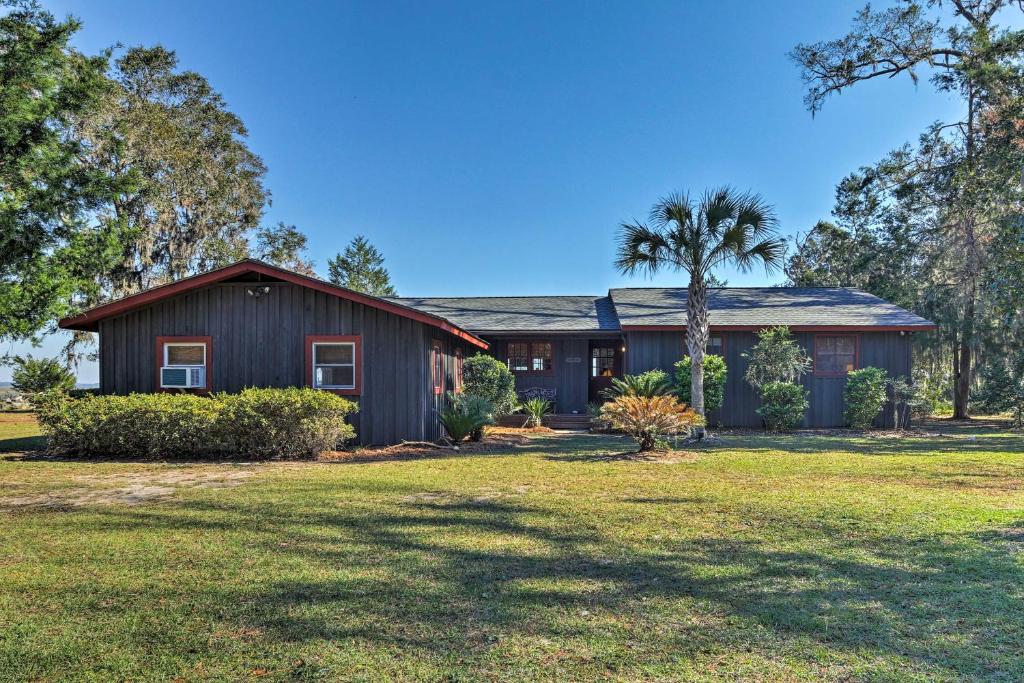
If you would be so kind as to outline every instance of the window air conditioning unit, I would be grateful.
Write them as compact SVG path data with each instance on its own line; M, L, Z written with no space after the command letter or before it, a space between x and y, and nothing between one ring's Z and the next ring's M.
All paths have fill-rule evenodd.
M202 366L195 367L173 366L165 366L161 368L160 377L160 384L161 388L178 388L182 389L193 388L206 388L206 368Z

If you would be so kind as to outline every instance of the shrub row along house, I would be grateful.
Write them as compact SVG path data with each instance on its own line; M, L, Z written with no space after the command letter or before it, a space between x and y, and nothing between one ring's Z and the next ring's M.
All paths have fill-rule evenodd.
M446 392L460 390L462 359L476 352L490 353L508 364L520 390L539 388L553 390L556 413L582 415L613 377L659 368L668 371L685 353L686 288L622 288L597 296L466 297L450 298L376 298L251 259L105 304L60 322L61 328L99 332L100 392L110 394L163 391L237 391L248 386L310 386L357 398L361 411L353 418L361 444L386 444L406 440L435 440L443 435L437 416ZM722 288L709 291L711 336L708 351L726 357L728 377L723 408L708 418L713 425L760 427L758 394L744 381L745 353L755 344L755 331L770 326L787 325L814 360L813 372L801 380L811 395L805 426L825 427L842 425L844 377L849 370L867 366L881 367L894 377L911 375L911 334L936 329L931 322L867 293L847 288Z

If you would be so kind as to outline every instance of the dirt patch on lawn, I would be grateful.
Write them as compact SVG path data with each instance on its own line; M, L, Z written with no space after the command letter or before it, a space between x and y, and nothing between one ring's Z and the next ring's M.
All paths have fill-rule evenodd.
M0 497L0 510L36 509L69 509L95 505L137 505L166 498L183 489L200 488L231 488L239 485L255 473L253 468L240 468L227 469L193 468L131 474L85 475L73 477L72 481L82 485L46 492Z
M361 448L351 451L335 451L321 454L319 461L326 462L359 463L427 458L450 457L454 455L470 455L503 452L523 448L529 445L535 436L548 436L554 432L548 428L524 429L496 427L488 429L485 440L479 442L462 442L456 449L450 445L426 442L406 442L390 446Z
M0 424L32 424L36 423L36 417L34 413L29 411L0 411Z
M457 494L449 492L428 491L409 495L400 499L402 503L414 505L437 506L463 505L470 506L485 506L499 503L504 499L520 497L528 493L532 488L527 485L521 485L506 489L496 489L489 487L478 489L474 494Z

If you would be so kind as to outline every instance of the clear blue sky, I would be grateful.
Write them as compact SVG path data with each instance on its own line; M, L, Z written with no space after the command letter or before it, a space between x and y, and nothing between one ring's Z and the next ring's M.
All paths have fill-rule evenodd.
M306 3L92 0L88 3L43 0L57 15L73 14L85 22L76 44L90 53L114 44L162 44L177 51L182 67L202 72L249 127L251 147L266 161L273 202L264 220L294 223L310 236L310 252L319 269L358 232L382 249L400 295L601 293L611 286L647 285L651 280L623 278L611 267L618 221L645 217L651 204L665 192L729 184L760 193L775 206L786 235L805 230L830 213L836 183L847 173L917 135L929 123L957 111L957 102L904 79L868 83L830 102L815 119L805 112L799 72L786 55L795 44L844 34L862 1L724 2L337 2ZM776 283L781 275L719 273L735 285ZM682 275L664 274L654 284L686 284ZM97 381L94 364L80 368L81 382ZM38 353L53 352L61 343L50 339Z

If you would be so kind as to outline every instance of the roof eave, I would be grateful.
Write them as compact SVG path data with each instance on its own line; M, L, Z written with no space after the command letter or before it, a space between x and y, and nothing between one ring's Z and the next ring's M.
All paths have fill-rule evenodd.
M794 332L870 332L874 331L907 332L923 332L934 331L939 328L934 323L918 324L856 324L834 325L785 325L781 323L774 324L750 325L709 325L709 329L713 331L757 331L775 326L785 326ZM621 326L624 332L633 331L686 331L686 325L648 325L644 324L636 325L625 324Z
M256 272L379 309L431 325L486 350L490 347L486 341L461 328L445 318L424 312L414 308L352 290L253 259L249 259L156 287L95 307L75 316L64 318L58 322L58 327L71 330L96 331L100 320L131 311L172 296L185 293L211 284L215 284L247 272Z

